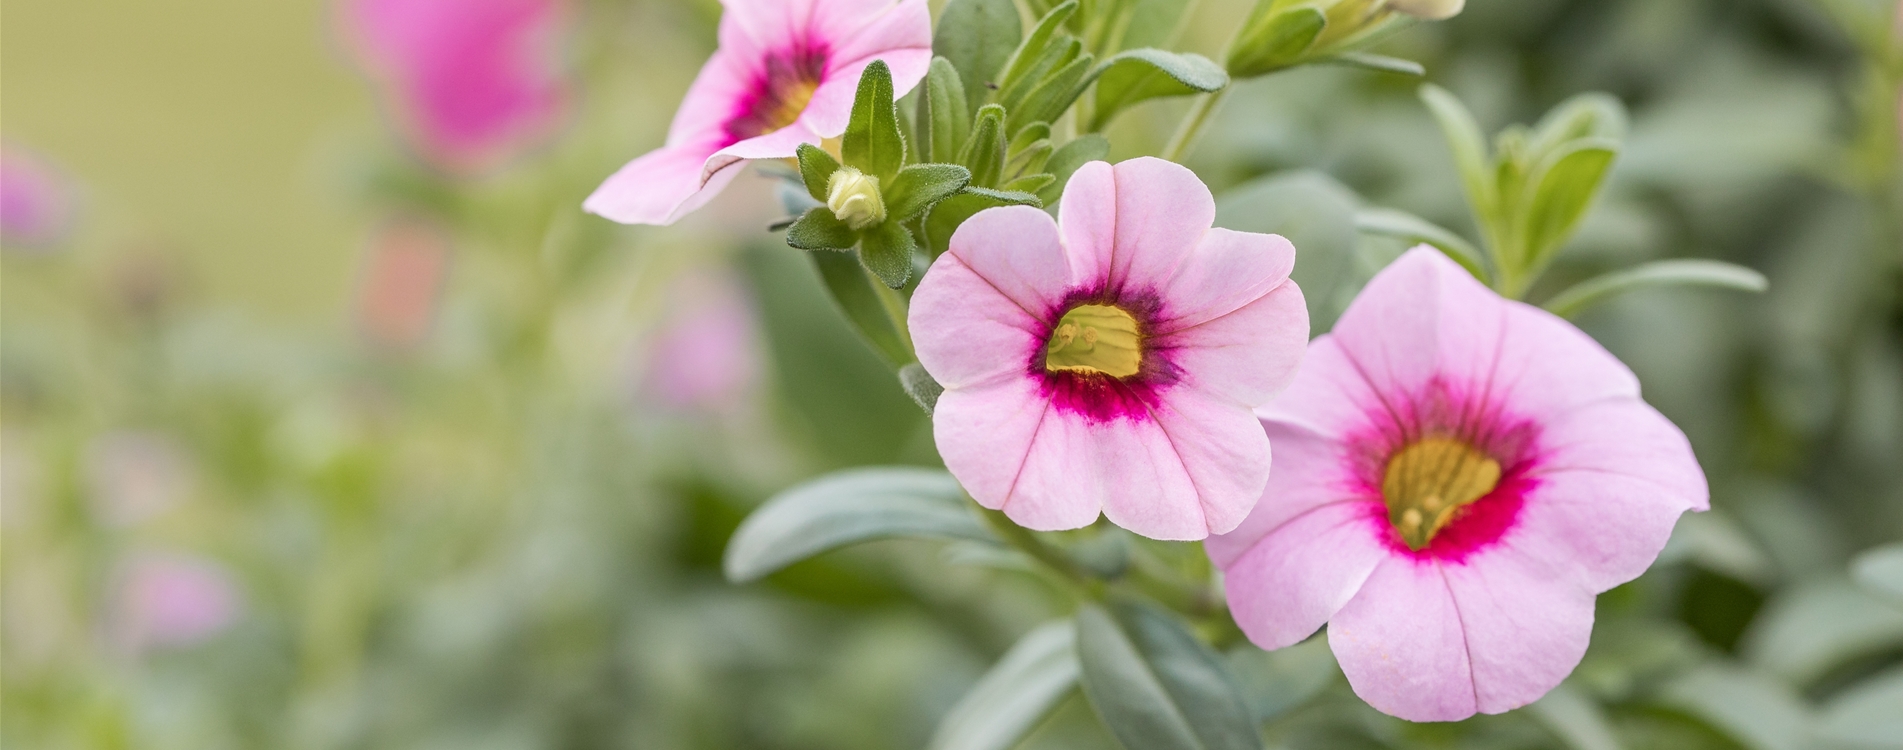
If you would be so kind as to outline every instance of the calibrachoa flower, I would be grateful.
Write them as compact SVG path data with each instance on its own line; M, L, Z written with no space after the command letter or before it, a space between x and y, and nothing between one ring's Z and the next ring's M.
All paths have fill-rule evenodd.
M57 243L71 227L73 215L73 199L69 183L57 169L38 156L23 149L9 144L0 146L0 239L10 248L45 248Z
M367 65L386 85L409 138L427 161L453 172L473 172L489 168L550 131L559 121L568 95L559 71L556 44L566 10L562 0L351 0L344 7L344 22Z
M225 568L209 560L192 556L146 553L134 557L124 568L110 609L109 634L121 648L135 652L151 648L187 646L201 642L229 627L237 618L241 608L240 597Z
M708 273L688 276L673 283L675 307L651 340L642 374L642 389L665 409L681 412L716 412L733 407L757 381L761 370L753 312L738 281L730 276Z
M719 28L720 48L700 71L676 114L665 145L623 166L584 203L585 210L626 224L670 224L709 201L736 176L743 160L794 157L800 143L816 144L845 132L861 71L876 58L890 66L896 95L903 95L923 78L931 59L930 13L924 0L723 0L726 10Z
M1193 540L1232 529L1248 514L1269 476L1270 442L1251 412L1288 384L1303 353L1309 322L1300 289L1288 279L1296 249L1280 236L1211 229L1215 204L1206 186L1187 168L1147 157L1115 165L1095 161L1076 171L1065 190L1059 222L1035 207L1004 207L981 212L960 226L911 301L910 324L920 363L945 388L934 412L935 441L948 468L978 502L1031 529L1054 530L1090 525L1101 512L1123 528L1157 539Z
M1268 650L1299 643L1327 623L1329 643L1356 693L1381 711L1414 721L1452 720L1524 706L1553 688L1576 666L1589 642L1595 595L1639 575L1654 561L1681 512L1707 508L1707 483L1683 433L1642 400L1634 374L1582 332L1547 312L1497 296L1436 250L1415 248L1374 278L1329 334L1317 338L1291 388L1259 412L1278 457L1262 500L1241 527L1206 544L1222 570L1232 613L1251 641Z

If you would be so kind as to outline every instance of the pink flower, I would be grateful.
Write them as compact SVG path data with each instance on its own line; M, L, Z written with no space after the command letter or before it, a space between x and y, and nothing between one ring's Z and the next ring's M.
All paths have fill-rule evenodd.
M386 85L406 134L427 161L458 174L489 169L550 131L559 121L568 95L555 60L556 43L566 11L562 0L347 0L343 21L367 66Z
M843 134L861 73L872 60L883 59L891 69L896 95L903 95L923 78L931 58L930 16L925 0L722 0L727 9L719 28L720 46L692 84L673 121L665 146L624 165L583 203L586 211L626 224L670 224L708 202L736 176L742 160L795 157L797 147Z
M225 569L210 560L184 555L143 554L133 558L123 571L110 610L109 632L120 647L135 652L154 647L177 647L201 643L234 623L241 608L238 593Z
M984 211L962 225L911 301L910 324L920 362L945 389L934 413L935 440L947 467L977 501L1030 529L1053 530L1087 526L1101 513L1120 526L1157 539L1193 540L1232 529L1249 513L1269 476L1270 443L1251 412L1288 384L1303 353L1309 323L1301 292L1288 278L1296 251L1284 237L1212 229L1214 199L1193 172L1167 161L1143 157L1116 165L1094 162L1077 171L1066 188L1059 222L1034 207L1008 207Z
M63 174L39 156L9 144L0 147L0 239L10 248L45 248L58 243L71 227L74 211L71 188Z
M758 380L760 366L753 314L737 281L724 275L691 276L676 283L676 307L650 345L642 386L663 406L680 412L716 412L731 408Z
M1258 413L1279 455L1262 500L1238 530L1207 542L1210 557L1226 572L1225 585L1234 618L1254 643L1268 650L1295 644L1328 623L1329 642L1356 693L1381 711L1415 721L1453 720L1525 706L1555 686L1576 666L1589 641L1596 594L1638 576L1653 562L1683 510L1707 508L1706 481L1683 433L1642 401L1634 374L1582 332L1547 312L1495 295L1438 252L1423 246L1409 252L1373 279L1330 334L1317 338L1291 388Z

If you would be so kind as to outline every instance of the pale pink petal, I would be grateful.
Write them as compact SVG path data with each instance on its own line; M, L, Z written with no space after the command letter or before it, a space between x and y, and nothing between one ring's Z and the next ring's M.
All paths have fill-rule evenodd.
M1025 379L1029 360L1042 345L1042 322L968 266L964 260L950 253L936 261L911 301L908 327L914 340L920 363L939 384L951 390L980 385L1002 376Z
M1609 399L1638 399L1640 385L1631 370L1581 330L1545 310L1519 302L1507 302L1505 334L1494 379L1493 398L1511 404L1515 413L1529 417L1556 417L1576 407Z
M738 53L744 60L763 60L767 55L807 44L810 40L811 20L817 0L722 0L723 10L719 30L719 45L721 49Z
M1655 485L1659 502L1679 510L1707 510L1709 495L1706 479L1683 432L1649 405L1635 399L1619 399L1577 409L1544 424L1540 439L1542 457L1536 475L1572 471L1633 478Z
M1055 222L1044 211L1028 206L1009 206L982 211L963 223L950 239L949 254L960 259L989 284L1033 316L1041 319L1055 310L1064 301L1071 272ZM930 282L929 273L922 285Z
M671 224L688 213L702 206L719 193L741 171L731 166L704 178L704 169L712 152L688 147L667 147L649 153L624 166L602 184L583 204L584 210L623 224Z
M1142 157L1115 164L1092 163L1078 170L1067 185L1059 218L1072 262L1073 282L1082 285L1105 283L1111 291L1139 293L1147 290L1160 292L1213 226L1215 203L1207 187L1189 169L1161 159Z
M1165 320L1158 322L1158 335L1196 326L1226 315L1260 299L1287 282L1296 260L1296 250L1289 241L1278 235L1246 233L1217 228L1209 231L1163 287L1161 296L1169 302Z
M1559 684L1578 664L1589 642L1594 616L1594 592L1587 589L1574 571L1546 564L1510 546L1496 547L1461 564L1440 565L1456 606L1473 675L1472 694L1479 712L1496 714L1531 703Z
M1436 375L1466 386L1479 387L1488 382L1497 354L1503 323L1503 301L1479 285L1471 275L1436 251L1424 246L1408 252L1377 274L1349 307L1332 330L1336 341L1361 376L1382 396L1391 400L1416 394Z
M1194 538L1231 531L1245 518L1261 496L1271 470L1270 440L1249 410L1194 388L1176 387L1166 392L1153 412L1176 458L1189 478L1197 497L1206 528ZM1112 515L1130 515L1130 511L1118 511ZM1140 492L1135 498L1144 501Z
M1065 482L1063 457L1050 457L1051 450L1072 447L1041 432L1050 406L1040 393L1037 381L1029 377L998 380L979 387L948 389L938 400L933 417L934 437L946 467L980 506L1003 510L1020 525L1041 530L1076 528L1093 522L1099 513L1099 497L1081 491L1084 482ZM1040 464L1037 440L1045 439L1044 452L1051 465Z
M706 173L711 174L742 160L791 158L796 156L799 146L803 144L818 145L823 139L819 134L814 132L801 121L769 133L739 141L719 150L708 161Z
M1383 543L1371 532L1368 503L1340 503L1313 508L1263 537L1225 569L1224 584L1234 620L1254 644L1272 651L1307 639L1355 596L1376 566L1390 554Z
M1160 335L1151 342L1182 370L1185 381L1192 387L1220 397L1237 406L1252 409L1267 403L1292 382L1303 357L1309 330L1308 311L1300 288L1291 280L1242 307L1195 326Z
M1357 593L1329 622L1328 641L1354 693L1383 713L1414 721L1454 721L1471 716L1478 710L1467 643L1462 630L1460 613L1437 563L1390 555L1379 565Z
M1038 499L1074 494L1102 503L1104 515L1119 526L1149 538L1167 540L1200 540L1209 534L1196 488L1169 437L1154 419L1116 419L1102 423L1055 407L1046 418L1011 503L1004 510L1017 521L1020 498L1046 503Z
M1376 392L1355 361L1349 358L1337 334L1326 334L1310 342L1298 370L1288 388L1267 405L1256 410L1263 420L1302 426L1317 434L1339 437L1365 426L1372 420L1393 421L1393 409L1399 404L1390 404L1381 393Z
M1205 540L1205 549L1217 566L1227 568L1276 529L1325 505L1365 499L1369 495L1355 485L1355 480L1344 468L1344 457L1339 443L1300 426L1264 421L1264 430L1273 448L1273 460L1269 477L1261 497L1242 524L1229 532Z
M730 139L725 129L728 122L741 112L743 105L754 92L756 82L748 62L730 50L721 49L709 58L688 89L671 123L667 141L670 146L700 145L710 153Z
M814 34L828 43L831 61L825 80L814 94L803 116L811 128L830 138L845 131L857 85L865 67L875 59L884 60L891 72L895 96L905 96L923 79L930 64L932 37L929 8L924 0L905 0L895 5L888 0L854 0L850 2L825 2L815 8Z

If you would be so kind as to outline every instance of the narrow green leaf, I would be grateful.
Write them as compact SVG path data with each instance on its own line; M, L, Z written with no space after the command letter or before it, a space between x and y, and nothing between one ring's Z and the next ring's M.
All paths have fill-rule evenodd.
M881 183L890 182L904 163L905 145L898 127L898 112L894 99L892 78L889 69L883 60L876 60L867 66L860 80L847 127L842 139L841 150L844 163L880 179Z
M1419 95L1439 124L1449 146L1476 219L1485 226L1494 209L1496 202L1494 191L1495 180L1489 167L1484 137L1470 112L1448 91L1432 84L1425 84L1420 88Z
M1058 621L1040 626L1022 637L976 685L944 716L929 746L933 750L1011 750L1024 738L1077 683L1079 670L1075 648L1075 627L1070 621Z
M1425 68L1418 62L1394 57L1362 52L1350 52L1321 59L1318 63L1342 65L1376 71L1420 77L1425 75Z
M1077 11L1079 4L1076 0L1068 0L1046 13L1017 47L996 79L996 90L1000 91L1026 76L1046 55L1064 23Z
M1087 77L1092 69L1093 57L1086 53L1079 55L1051 74L1028 93L1007 119L1007 131L1013 134L1033 124L1057 120L1078 99L1089 84Z
M796 151L800 177L809 195L815 200L823 204L828 200L827 192L831 176L840 166L839 162L823 149L811 144L801 144Z
M1017 8L1011 0L949 0L941 11L934 34L933 51L946 59L960 77L964 111L968 112L982 105L987 94L1001 85L1003 69L1019 46L1023 31ZM950 156L939 156L942 162Z
M727 578L737 583L753 581L806 558L844 546L877 539L906 536L987 541L996 540L968 508L964 493L955 479L941 470L901 467L855 469L832 474L789 489L767 501L741 524L725 549L724 567Z
M1011 179L1000 189L1032 192L1009 186L1019 178L1042 173L1045 165L1054 150L1053 146L1048 139L1042 139L1032 143L1021 151L1015 153L1007 160L1006 175ZM1040 182L1039 187L1044 185Z
M1409 242L1433 245L1465 268L1481 281L1490 284L1491 280L1483 254L1469 242L1455 233L1412 214L1395 209L1371 208L1358 211L1355 216L1355 227L1364 233L1398 238Z
M1683 709L1725 732L1745 746L1757 750L1804 750L1807 746L1807 707L1789 686L1766 675L1720 662L1713 662L1675 680L1663 689L1663 702Z
M844 222L839 220L825 205L808 210L788 228L787 244L797 249L816 251L841 251L850 249L858 242L858 234Z
M908 364L901 368L898 373L901 384L906 392L925 412L929 416L933 413L938 399L944 391L943 387L916 362Z
M1055 177L1053 184L1036 193L1045 205L1054 205L1059 199L1066 184L1075 171L1087 163L1107 158L1109 151L1109 141L1100 134L1087 134L1073 140L1056 149L1046 163L1044 169Z
M945 252L956 229L967 219L985 209L1013 205L1028 205L1041 207L1041 203L1035 195L1024 193L1008 192L968 186L964 191L934 205L923 223L927 248L934 259Z
M959 155L958 161L970 169L972 186L991 188L998 187L1003 176L1006 156L1006 139L1003 131L1005 111L1000 105L990 104L980 109L972 134Z
M1581 139L1547 157L1546 161L1533 175L1523 202L1524 247L1530 261L1528 269L1539 269L1570 238L1598 194L1618 154L1618 144L1604 139Z
M1021 129L1011 138L1008 150L1011 158L1015 158L1020 153L1027 149L1040 140L1048 141L1051 131L1049 123L1040 121L1031 123Z
M1328 20L1325 12L1312 6L1280 8L1268 0L1262 0L1232 47L1226 66L1228 73L1238 79L1252 78L1297 64L1315 43L1327 26Z
M925 95L920 98L918 115L919 145L922 162L948 162L956 159L960 149L970 134L971 116L967 98L958 72L944 57L934 58L925 81Z
M1543 723L1572 750L1623 750L1623 746L1600 705L1590 695L1568 683L1563 683L1529 706L1528 712Z
M1044 189L1054 184L1056 180L1054 175L1047 173L1038 173L1016 178L1002 187L1004 192L1015 192L1035 195Z
M1032 92L1042 86L1060 71L1084 56L1081 40L1065 36L1047 47L1043 55L1021 75L1006 82L994 98L995 103L1002 104L1009 112L1017 113Z
M1247 702L1219 657L1170 615L1136 602L1114 601L1102 606L1087 604L1077 612L1077 650L1084 692L1102 721L1125 747L1135 750L1257 750L1263 746Z
M1832 744L1819 746L1881 750L1903 750L1903 667L1893 667L1872 678L1852 686L1833 696L1821 711L1817 725L1817 735Z
M968 168L954 164L917 164L904 167L891 182L884 195L885 204L890 221L907 221L923 212L933 204L962 190L971 181Z
M1228 85L1229 77L1222 67L1202 56L1188 53L1177 53L1156 49L1137 49L1119 53L1101 63L1091 74L1096 83L1095 107L1089 127L1091 131L1100 131L1118 114L1136 104L1153 98L1170 97L1217 91Z
M1903 541L1878 547L1864 552L1854 559L1851 566L1852 577L1864 588L1903 602Z
M1638 289L1660 286L1706 286L1761 293L1768 288L1768 280L1760 273L1751 269L1719 261L1689 259L1650 262L1625 270L1608 273L1580 283L1557 295L1544 305L1547 310L1564 317L1571 317L1613 296Z
M1628 119L1624 106L1619 100L1607 94L1594 92L1574 96L1549 111L1535 128L1529 146L1530 152L1535 154L1548 152L1570 141L1585 138L1601 138L1620 142L1626 135Z
M1844 577L1830 577L1785 586L1754 616L1751 627L1737 645L1745 660L1791 684L1803 684L1825 676L1858 657L1903 646L1903 609L1877 594L1868 591Z
M899 289L909 280L913 270L912 258L917 248L916 243L910 232L897 221L888 221L874 227L870 227L861 235L860 248L860 258L866 269L890 288Z
M1258 723L1271 721L1305 704L1341 678L1341 672L1324 636L1311 638L1301 643L1274 651L1264 651L1247 642L1232 649L1225 656L1225 663L1238 682Z
M886 311L873 279L852 252L815 252L807 254L813 261L832 298L857 331L891 366L897 367L915 360L905 332L897 328Z

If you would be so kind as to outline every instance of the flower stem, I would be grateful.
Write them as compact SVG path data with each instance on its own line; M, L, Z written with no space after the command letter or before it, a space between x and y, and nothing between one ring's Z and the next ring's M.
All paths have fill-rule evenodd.
M981 509L980 513L988 527L1004 541L1052 570L1069 582L1094 592L1101 588L1101 582L1080 563L1063 551L1045 542L1029 530L1021 527L997 510Z
M1180 163L1187 157L1232 87L1225 87L1217 91L1200 95L1192 109L1186 116L1162 153L1162 158L1175 162Z
M904 347L907 352L914 352L915 348L909 332L908 321L909 306L896 290L875 279L872 284L879 301Z

